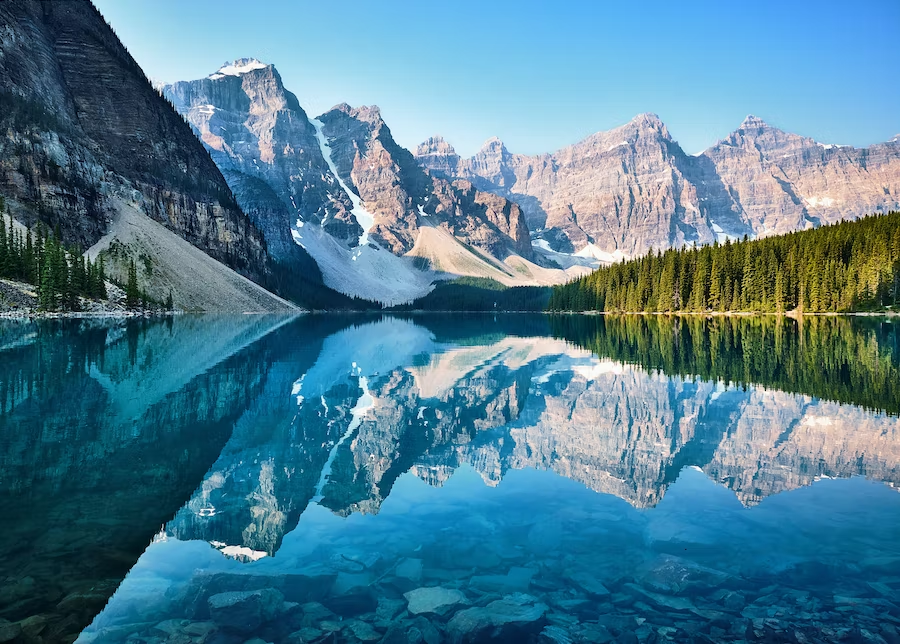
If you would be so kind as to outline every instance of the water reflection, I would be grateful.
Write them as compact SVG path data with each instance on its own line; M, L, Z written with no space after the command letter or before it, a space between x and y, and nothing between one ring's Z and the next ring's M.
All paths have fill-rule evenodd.
M668 320L664 318L429 318L177 319L171 324L4 327L0 384L3 488L14 492L6 516L16 517L16 540L52 542L28 552L29 573L7 568L18 594L7 619L42 611L56 637L76 632L97 610L149 540L156 537L82 641L286 641L477 641L493 637L515 641L722 640L837 641L852 632L890 640L890 624L900 624L900 540L900 422L897 415L898 338L896 325L879 320ZM56 523L74 507L88 518Z
M4 527L0 534L0 618L13 621L28 619L25 629L45 641L71 640L95 616L152 538L190 495L229 437L232 425L264 383L272 351L258 341L285 320L246 317L225 319L182 318L168 323L141 321L117 322L80 321L6 322L0 327L0 510Z

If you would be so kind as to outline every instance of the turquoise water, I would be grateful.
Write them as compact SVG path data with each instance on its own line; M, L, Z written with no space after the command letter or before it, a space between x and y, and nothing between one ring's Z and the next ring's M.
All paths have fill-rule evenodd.
M36 641L131 642L425 642L900 641L900 421L897 416L900 331L890 320L670 320L665 318L431 317L184 317L161 321L86 321L10 322L0 325L0 510L8 520L0 538L0 624Z

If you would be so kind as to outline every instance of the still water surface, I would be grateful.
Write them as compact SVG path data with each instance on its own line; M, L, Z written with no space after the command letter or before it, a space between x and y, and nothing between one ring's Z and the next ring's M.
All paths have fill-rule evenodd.
M0 611L0 629L24 641L139 642L643 642L679 641L899 642L900 604L900 325L887 320L822 318L808 320L539 317L184 317L161 321L53 321L0 323Z

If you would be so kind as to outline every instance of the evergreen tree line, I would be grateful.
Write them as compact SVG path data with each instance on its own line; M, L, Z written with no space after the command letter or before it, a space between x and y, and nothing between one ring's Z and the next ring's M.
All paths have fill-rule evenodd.
M497 312L509 311L518 312L541 312L547 307L551 292L548 287L527 286L509 287L489 278L461 277L453 280L437 283L433 291L409 303L395 306L390 310L401 311L428 311Z
M606 316L550 316L552 334L603 357L638 366L648 371L689 379L695 378L743 387L754 384L900 415L900 324L870 318L810 317L797 319L782 317L681 317L629 315Z
M77 249L65 247L60 240L59 234L46 232L42 225L38 225L34 236L30 230L24 233L14 228L11 217L0 216L0 277L29 283L37 287L39 309L47 311L79 311L79 296L97 299L107 299L103 258L93 262L83 256ZM3 201L0 197L0 213L4 210Z
M882 309L900 304L900 211L783 235L723 244L658 252L649 251L644 257L601 268L587 276L554 288L548 307L552 311L667 312L723 312L728 311L781 313L795 310L799 312L845 312Z

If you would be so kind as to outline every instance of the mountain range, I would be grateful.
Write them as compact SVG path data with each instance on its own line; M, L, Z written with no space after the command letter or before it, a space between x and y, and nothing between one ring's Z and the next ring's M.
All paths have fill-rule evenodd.
M656 249L783 233L900 207L900 138L866 148L825 145L748 117L734 133L699 155L687 155L656 116L644 113L622 127L596 134L554 153L531 156L510 153L499 139L490 139L474 157L464 160L442 137L433 137L411 152L397 144L377 107L340 105L311 119L273 66L248 57L227 63L205 78L154 87L89 0L9 0L0 4L0 191L16 223L34 230L38 221L93 258L103 256L112 279L125 283L131 262L138 266L141 289L161 302L171 291L176 307L195 310L269 310L371 306L360 299L386 304L409 302L431 291L437 281L463 276L491 279L506 286L559 284L589 271L593 267Z
M554 153L531 156L510 153L499 139L489 139L474 157L462 159L442 137L432 137L417 147L416 155L422 165L438 176L464 177L481 189L506 196L522 206L537 247L558 260L560 253L576 253L608 262L641 255L649 251L738 238L781 234L900 208L900 137L867 148L822 144L810 138L784 132L751 115L732 134L698 155L687 155L655 114L641 114L625 125L606 132L599 132Z
M162 86L162 92L194 128L223 173L237 200L270 241L270 252L277 261L288 261L298 245L315 259L327 286L344 293L392 304L409 301L430 291L434 280L461 274L491 278L506 284L552 284L568 278L563 270L535 265L530 233L519 205L499 195L475 188L469 180L434 176L421 167L411 153L397 144L377 107L351 107L343 103L312 120L302 108L295 95L286 89L275 67L251 58L228 63L207 78Z

